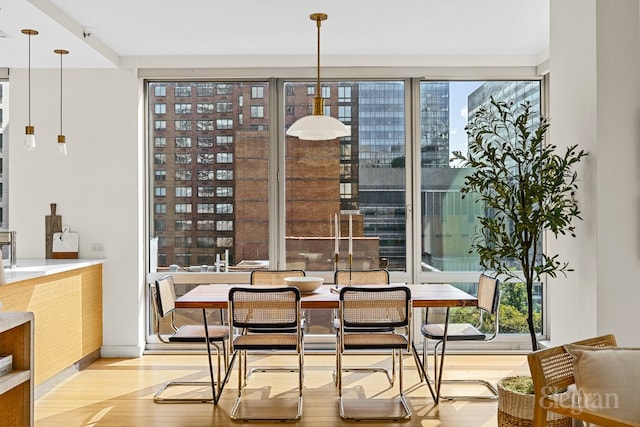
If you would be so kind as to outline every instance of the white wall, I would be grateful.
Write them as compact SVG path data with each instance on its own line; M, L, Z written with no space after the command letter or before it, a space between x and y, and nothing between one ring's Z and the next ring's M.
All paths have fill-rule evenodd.
M614 333L622 345L640 345L640 228L640 179L638 172L640 129L640 99L638 91L640 64L639 0L551 0L550 91L550 140L560 148L577 143L591 154L578 171L581 177L579 199L584 222L577 223L577 239L565 238L549 242L550 249L569 261L575 272L549 280L551 340L555 344L607 333Z
M65 157L56 156L57 136L59 132L59 70L31 70L32 106L31 120L35 128L37 147L35 151L25 151L22 147L24 127L27 123L27 70L12 69L10 76L11 93L10 168L10 229L18 231L17 246L18 263L21 258L45 258L45 230L44 217L50 213L50 203L57 203L57 212L72 229L80 234L80 258L106 258L103 275L104 356L137 356L143 351L144 288L142 225L142 154L138 123L139 83L135 72L131 70L64 70L64 101L63 132L66 136L69 154ZM92 243L104 243L104 252L91 251Z

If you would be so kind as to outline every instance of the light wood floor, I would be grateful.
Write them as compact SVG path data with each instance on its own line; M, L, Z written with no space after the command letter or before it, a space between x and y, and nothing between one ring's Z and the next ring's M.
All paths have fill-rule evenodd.
M101 359L62 383L35 402L35 427L135 427L139 426L170 427L224 426L233 424L228 415L237 394L237 372L233 372L218 406L207 403L183 404L156 404L151 397L166 380L207 380L208 372L204 355L146 355L136 359ZM333 356L328 354L306 354L303 415L302 419L293 424L306 427L351 425L418 426L462 426L477 427L497 425L497 402L444 401L435 407L424 383L419 383L416 368L411 357L405 357L405 387L407 399L413 411L412 419L404 423L382 422L347 422L340 419L338 411L337 391L332 381ZM484 378L494 383L502 376L529 373L525 355L448 355L444 373L447 378ZM249 378L247 397L256 411L295 411L296 373L257 373ZM391 390L383 374L346 372L344 376L344 396L349 399L367 396L366 406L357 405L368 413L373 411L392 407L392 398L397 395L397 385ZM295 356L266 356L253 356L249 363L255 366L275 366L298 363ZM345 365L369 366L389 364L390 359L377 356L351 356L345 360ZM280 422L239 423L239 425L282 426ZM455 393L462 390L449 388L444 392ZM189 390L185 393L197 393L203 390Z

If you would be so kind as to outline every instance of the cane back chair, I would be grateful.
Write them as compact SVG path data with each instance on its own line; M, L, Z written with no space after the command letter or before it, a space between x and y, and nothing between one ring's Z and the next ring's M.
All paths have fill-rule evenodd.
M348 286L340 289L339 304L339 332L337 336L337 382L339 393L340 416L345 419L358 420L389 420L408 419L411 415L411 411L405 399L403 385L403 360L402 353L399 358L399 399L403 413L380 416L373 414L347 414L343 394L343 385L342 374L345 369L343 363L343 357L347 354L361 353L364 349L377 351L388 350L393 354L397 351L411 352L411 315L412 307L410 290L405 286L363 287L357 286ZM384 332L379 328L392 328L394 332Z
M228 327L220 325L196 324L184 324L177 327L175 316L175 304L176 296L173 276L165 276L150 284L150 293L155 316L155 332L160 341L166 343L206 343L209 366L210 382L180 381L168 381L154 394L154 402L162 403L212 402L217 405L223 385L222 373L221 350L224 357L224 367L228 366L228 359L226 341L228 337ZM163 392L168 388L178 386L192 387L197 386L211 386L211 397L162 397ZM160 321L164 318L169 318L172 332L169 336L162 335ZM211 346L215 347L217 358L217 382L214 376L211 352ZM203 309L203 321L206 322L206 311Z
M500 301L499 280L482 273L479 278L477 295L478 303L478 322L474 325L467 323L448 323L448 308L444 323L429 323L429 309L426 310L424 324L420 327L423 338L422 373L426 381L437 382L436 387L440 390L440 384L480 384L488 390L490 394L441 396L437 393L442 398L448 400L496 400L498 393L496 387L488 381L481 379L442 380L442 367L445 354L443 346L446 329L446 342L463 341L489 342L495 339L499 330L499 309ZM434 376L431 380L428 371L428 340L436 340L433 350L434 364ZM487 316L491 316L492 322L488 322L493 326L489 332L480 331L484 320ZM441 360L439 366L438 361L439 348Z
M370 270L337 270L334 275L334 282L336 287L351 286L351 285L360 286L372 286L387 285L390 283L389 272L385 269L372 269ZM349 371L372 372L383 372L387 374L387 379L392 386L395 380L395 352L393 352L393 356L392 371L384 368L372 368L352 367L348 369ZM374 331L369 328L368 332L391 332L394 328L383 328L377 327ZM337 314L334 317L334 327L337 333L339 333L339 320ZM334 380L337 385L337 359L336 361L336 371L334 371Z
M251 285L260 286L270 286L281 287L285 286L284 277L304 277L306 274L304 270L255 270L251 272L250 279Z
M301 324L301 293L296 287L250 287L248 288L232 288L229 292L229 323L231 339L231 351L241 359L238 364L238 395L230 413L231 419L244 421L259 420L273 420L288 421L300 419L302 412L303 368L304 359L303 342L303 334ZM292 416L279 416L274 418L257 416L244 416L240 414L240 409L243 390L246 386L247 380L246 369L248 352L255 352L273 351L295 352L298 358L298 396L297 413ZM258 412L247 409L249 414ZM296 333L290 333L293 328ZM282 332L276 332L279 328Z

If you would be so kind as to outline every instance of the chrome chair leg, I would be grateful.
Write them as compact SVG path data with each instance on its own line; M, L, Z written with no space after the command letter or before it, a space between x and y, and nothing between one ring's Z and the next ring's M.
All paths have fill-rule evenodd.
M245 421L293 421L301 418L303 401L304 349L300 318L300 292L295 287L269 288L256 288L232 288L229 293L229 304L231 316L230 329L230 346L234 351L234 356L239 353L240 359L238 369L238 393L229 415L232 420ZM264 411L256 411L247 401L243 406L243 392L247 388L249 376L248 356L257 351L296 351L298 358L298 369L286 369L298 373L298 382L297 411L295 415L277 416L265 416ZM234 335L233 331L234 327L241 327L252 333ZM256 368L255 371L271 371L271 368ZM236 310L236 302L243 309ZM295 327L295 335L290 331Z
M238 365L238 390L237 397L233 405L229 414L231 419L235 420L248 422L249 421L294 421L302 418L303 402L304 361L304 355L302 351L298 354L298 360L299 368L294 371L298 371L298 397L297 412L294 417L284 418L275 418L254 416L250 418L240 417L238 413L242 399L242 392L247 386L246 378L247 378L246 370L248 354L247 351L242 351L238 350L241 359Z
M483 386L491 393L487 395L448 395L440 394L439 399L443 399L449 401L472 401L476 400L481 401L493 401L498 399L498 392L495 386L488 381L481 379L450 379L448 380L440 379L440 384L466 384L470 385L475 384ZM440 364L444 355L440 355L441 361L438 360L438 352L442 341L438 341L434 346L434 352L433 356L434 362L434 378L440 378ZM423 356L424 361L425 359L424 371L427 381L435 384L435 381L430 378L428 374L428 370L427 357ZM425 338L425 342L423 346L423 355L426 354L427 343Z
M169 381L163 384L159 390L154 394L153 399L155 403L206 403L211 402L217 404L222 387L221 381L221 368L220 364L221 358L219 345L216 343L210 343L215 347L218 366L218 379L216 382L210 355L209 358L209 371L210 381ZM162 394L168 389L177 386L207 387L211 389L212 396L208 397L195 397L191 398L181 397L162 397Z
M339 332L336 338L338 391L339 395L339 414L342 419L351 420L390 420L397 421L409 419L412 414L404 395L403 349L410 354L412 345L411 326L411 306L409 289L403 286L374 288L360 287L347 287L340 290L340 301ZM395 412L377 415L370 410L359 414L348 414L345 408L345 400L343 394L343 371L356 369L343 367L343 356L352 352L356 353L363 350L373 351L377 354L382 351L391 353L392 366L390 372L385 370L392 387L395 381L396 367L396 351L399 365L399 398L392 399L397 405L398 401L402 408L402 413ZM363 368L367 371L380 371L380 369ZM405 329L405 333L398 333L397 328Z
M393 386L395 382L396 373L395 369L396 359L396 354L394 350L392 353L392 366L391 370L384 368L358 367L349 367L343 368L343 372L363 372L376 373L376 372L385 374L390 385ZM338 354L336 354L336 369L332 373L333 380L335 385L338 386L338 377L337 372L339 371L338 366Z
M402 350L398 350L399 353L398 358L398 368L399 372L398 377L399 395L398 399L404 411L404 415L394 416L369 416L355 415L351 416L346 413L343 396L343 383L342 372L351 371L351 368L342 368L342 358L339 352L338 354L337 383L339 398L339 414L342 419L354 421L375 420L381 421L386 420L398 421L410 419L412 414L412 412L407 401L404 393L403 364ZM395 372L395 350L392 350L392 359L394 364L391 371ZM382 369L377 369L379 373ZM388 375L388 370L386 370Z

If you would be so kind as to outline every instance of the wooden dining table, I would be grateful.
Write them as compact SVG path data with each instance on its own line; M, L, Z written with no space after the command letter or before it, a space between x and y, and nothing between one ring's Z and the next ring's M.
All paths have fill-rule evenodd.
M449 284L390 284L406 286L410 289L413 308L436 307L446 308L444 335L442 346L442 356L440 360L439 376L434 379L435 391L424 369L424 364L421 362L414 341L412 345L413 352L421 372L421 378L425 381L436 404L439 402L446 345L449 313L449 309L453 307L477 307L477 298ZM197 286L180 297L176 299L176 308L202 309L205 329L207 325L206 309L226 309L228 305L228 298L229 290L234 287L251 286L238 284L208 284ZM330 309L339 307L339 291L335 285L321 285L315 292L302 294L301 303L302 308L313 309ZM233 365L235 358L235 353L231 360L229 368ZM225 377L222 388L227 379ZM227 368L227 377L230 370Z

